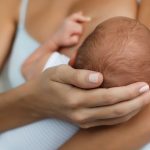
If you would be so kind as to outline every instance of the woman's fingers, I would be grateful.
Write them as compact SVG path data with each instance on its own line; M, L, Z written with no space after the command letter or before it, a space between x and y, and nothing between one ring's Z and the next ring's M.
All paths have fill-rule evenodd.
M70 66L68 65L60 65L62 66L51 68L48 72L49 76L51 80L58 82L75 86L80 88L84 88L86 89L91 88L95 88L99 86L100 86L103 81L103 77L101 73L85 70L82 70L74 69Z
M80 126L83 128L87 128L100 126L104 126L115 125L120 124L126 122L136 115L140 110L137 110L123 117L116 118L114 119L110 119L98 120L94 122L86 123L84 125L84 123Z
M138 82L127 86L111 88L109 89L96 89L89 91L85 91L86 93L85 101L85 105L88 107L95 107L109 105L115 104L120 102L133 99L145 92L149 91L149 87L147 83L143 82Z
M112 124L117 124L117 121L114 122L115 119L119 120L121 124L122 120L123 119L116 119L118 118L125 118L134 112L139 111L139 110L150 102L150 92L148 92L132 100L123 102L109 106L100 107L92 108L82 108L74 107L74 111L72 111L71 116L71 120L76 123L82 127L83 123L84 125L86 124L95 122L103 120L103 123L105 123L104 121L105 119L109 120L110 124L112 120ZM74 105L75 106L79 106L79 104L77 105L75 105L76 103L75 101ZM107 124L101 124L104 125L109 125Z
M48 91L54 91L51 94L52 100L56 99L53 104L60 106L62 105L61 109L56 110L59 112L60 110L60 116L67 119L80 126L86 125L90 122L93 126L95 125L91 123L96 123L96 125L106 125L117 124L123 122L127 120L131 117L133 112L138 111L144 106L150 102L150 96L149 87L147 83L141 82L136 83L126 86L114 88L106 89L98 88L100 89L92 89L90 88L95 88L100 86L103 81L103 76L99 73L86 70L82 70L74 69L67 65L60 65L62 66L47 69L46 76L51 83L52 84L48 84ZM47 102L50 99L45 96L44 96ZM84 90L89 88L90 90ZM49 95L49 92L45 94ZM103 120L107 118L107 121ZM47 84L47 79L45 83ZM49 109L51 105L47 108ZM72 85L74 86L67 86ZM45 80L45 75L44 78ZM45 90L45 85L44 88Z
M91 109L89 109L89 115L91 115L91 120L107 119L112 118L116 118L125 116L135 111L140 109L144 106L148 104L150 101L150 92L148 92L132 100L127 101L116 104L111 106L99 107Z

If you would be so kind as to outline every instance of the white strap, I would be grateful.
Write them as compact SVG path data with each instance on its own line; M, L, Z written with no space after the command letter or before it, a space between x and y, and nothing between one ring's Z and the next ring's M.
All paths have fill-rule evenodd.
M26 19L26 15L28 6L28 0L22 0L22 1L20 9L19 21L19 25L24 28Z

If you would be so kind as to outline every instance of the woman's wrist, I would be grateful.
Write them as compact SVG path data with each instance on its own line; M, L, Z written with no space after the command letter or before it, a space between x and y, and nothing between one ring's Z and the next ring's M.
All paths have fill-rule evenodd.
M51 110L51 98L52 100L51 94L52 96L51 91L52 93L51 89L49 89L46 91L48 87L43 87L48 85L43 84L44 80L47 80L45 81L50 83L47 84L51 84L48 80L47 73L45 76L45 73L42 73L42 75L33 80L31 80L27 83L25 84L23 88L23 93L24 91L26 92L23 96L19 96L21 100L20 99L19 107L23 109L28 110L29 114L27 114L35 117L35 119L43 119L51 117L54 117L56 114L52 111ZM49 93L48 97L47 99L47 95L46 97L47 92ZM45 94L42 93L46 92ZM21 92L21 89L20 90Z
M30 99L32 102L32 89L31 91L32 86L30 85L33 83L28 83L2 94L0 94L0 111L1 109L0 120L1 124L0 125L0 130L1 132L14 128L27 124L31 123L38 120L42 119L42 116L41 116L35 111L29 107L30 104L28 103Z
M37 99L39 98L35 95L37 95L36 90L36 89L39 85L36 84L38 79L33 79L35 80L31 80L29 81L21 87L19 88L17 93L21 93L22 94L18 94L18 99L19 99L17 104L16 105L18 104L18 107L23 109L24 110L29 111L27 112L30 117L35 117L35 119L41 119L45 117L42 113L43 112L40 112L36 106L37 104L40 105L41 105L42 101L41 104Z

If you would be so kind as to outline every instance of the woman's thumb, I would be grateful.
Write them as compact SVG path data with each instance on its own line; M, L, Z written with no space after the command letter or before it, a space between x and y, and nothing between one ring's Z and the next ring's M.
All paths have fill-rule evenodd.
M55 67L55 72L52 80L54 80L61 83L68 84L81 88L87 89L99 87L102 83L103 81L103 77L101 73L92 71L79 69L75 69L68 65L60 65L62 66Z

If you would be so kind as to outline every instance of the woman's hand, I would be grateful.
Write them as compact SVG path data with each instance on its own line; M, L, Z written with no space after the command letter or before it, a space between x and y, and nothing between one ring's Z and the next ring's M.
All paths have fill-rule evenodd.
M96 126L107 125L112 125L121 123L126 121L133 117L141 108L150 102L150 97L149 86L145 83L141 82L133 84L128 86L106 89L96 88L98 89L92 89L100 86L103 80L102 74L94 72L83 70L76 70L67 65L60 66L48 69L37 79L30 84L31 98L24 104L32 110L43 117L54 117L67 120L72 122L78 125L83 128L87 128Z

